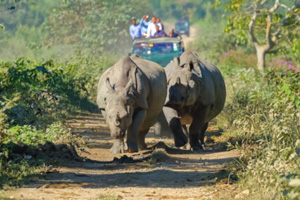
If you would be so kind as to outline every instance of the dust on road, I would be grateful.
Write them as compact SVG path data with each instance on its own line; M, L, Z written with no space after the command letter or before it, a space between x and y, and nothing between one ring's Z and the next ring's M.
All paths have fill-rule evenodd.
M110 137L108 128L100 114L90 114L81 116L69 121L69 125L72 129L72 132L80 134L84 139L88 147L84 151L79 152L79 156L85 158L86 162L79 162L68 160L58 166L53 168L49 174L41 181L27 185L17 190L11 191L9 195L14 199L127 199L137 199L141 200L148 199L216 199L224 193L229 191L234 194L235 185L228 184L228 172L224 169L224 165L229 161L239 156L237 150L229 151L225 151L222 143L212 141L221 139L223 135L216 130L210 129L208 134L211 141L208 145L208 151L197 153L174 148L172 138L158 138L151 132L147 135L146 142L149 148L148 150L132 154L111 154L109 150L112 144Z

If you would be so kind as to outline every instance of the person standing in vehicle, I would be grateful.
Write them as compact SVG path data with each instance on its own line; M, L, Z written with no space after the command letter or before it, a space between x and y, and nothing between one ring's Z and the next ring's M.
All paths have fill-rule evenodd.
M157 25L155 26L156 30L156 31L153 37L164 37L168 35L162 30L159 30L159 25Z
M169 33L169 37L178 37L178 34L174 32L174 29L171 29Z
M151 22L148 27L147 31L147 35L148 39L149 37L153 37L156 32L156 26L155 28L156 24L156 18L154 15L151 19Z
M164 25L161 23L161 19L158 17L156 20L156 25L160 26L159 27L159 30L164 30Z
M140 21L141 31L141 33L142 37L146 37L147 33L147 31L148 27L151 22L150 20L149 22L149 17L148 15L144 15Z
M130 34L133 40L137 38L140 38L142 36L141 33L141 28L140 24L136 24L136 19L132 19L132 24L129 29Z

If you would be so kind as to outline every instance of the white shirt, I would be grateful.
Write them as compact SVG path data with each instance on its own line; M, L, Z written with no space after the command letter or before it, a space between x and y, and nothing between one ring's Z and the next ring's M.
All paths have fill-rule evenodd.
M156 24L152 22L148 25L147 33L147 37L153 37L156 32L156 26L155 28Z
M159 30L164 30L162 28L162 24L161 23L157 23L155 24L159 26Z

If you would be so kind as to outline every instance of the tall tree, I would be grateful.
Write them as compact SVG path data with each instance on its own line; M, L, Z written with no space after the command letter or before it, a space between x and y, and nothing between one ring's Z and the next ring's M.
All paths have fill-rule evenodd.
M237 43L247 43L247 35L248 35L256 50L257 56L257 65L258 69L263 71L266 66L266 54L279 52L278 51L292 45L292 43L298 41L300 34L300 30L299 26L300 22L300 0L230 0L226 7L226 10L231 12L227 19L227 25L225 32L229 33L236 38ZM220 0L216 0L216 4L220 4Z

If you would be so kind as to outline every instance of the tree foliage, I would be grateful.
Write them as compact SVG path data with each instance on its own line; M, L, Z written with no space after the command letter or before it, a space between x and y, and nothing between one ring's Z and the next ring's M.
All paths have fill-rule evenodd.
M95 53L103 52L105 50L111 51L114 50L118 50L123 47L127 47L131 43L128 31L132 18L140 18L145 14L152 14L152 11L149 5L148 1L130 0L118 0L112 1L108 0L96 1L97 0L87 1L67 0L61 2L61 4L53 9L48 21L47 25L50 35L48 42L49 45L62 44L76 44L85 49L89 49L90 52Z
M288 52L292 56L298 53L300 30L299 24L300 24L300 0L232 0L226 6L226 10L230 13L227 19L227 25L224 31L229 34L229 37L235 38L236 44L247 44L251 41L254 45L256 49L258 58L258 67L263 69L265 64L264 58L266 53ZM261 58L264 63L259 63ZM219 4L218 0L214 3Z
M195 22L201 19L215 20L220 18L220 13L222 12L218 12L222 9L212 9L212 5L214 2L214 0L197 0L181 1L159 0L153 0L151 4L153 8L155 15L156 15L164 19L175 18L175 19L179 19L188 16L190 20L190 21Z

